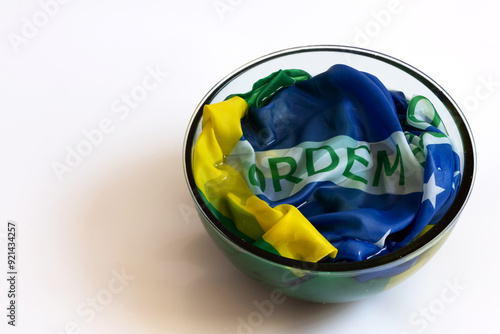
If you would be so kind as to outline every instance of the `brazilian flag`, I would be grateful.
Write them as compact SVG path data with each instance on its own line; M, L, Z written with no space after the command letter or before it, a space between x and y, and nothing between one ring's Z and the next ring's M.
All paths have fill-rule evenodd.
M400 248L430 229L451 205L460 184L460 159L444 125L430 100L422 96L406 97L403 92L387 89L376 76L339 64L314 77L301 70L280 70L256 82L249 93L231 95L225 101L204 106L202 129L195 146L193 161L194 177L199 190L210 209L236 235L270 252L289 258L311 262L335 262L358 261L382 255Z

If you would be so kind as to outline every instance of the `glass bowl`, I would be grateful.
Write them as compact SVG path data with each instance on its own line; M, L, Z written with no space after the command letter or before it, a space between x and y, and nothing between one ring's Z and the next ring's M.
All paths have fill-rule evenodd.
M299 47L284 50L261 57L239 68L216 84L200 102L188 126L183 149L184 173L189 190L204 227L217 246L230 261L245 274L273 290L277 294L313 302L328 303L347 302L366 298L395 286L418 271L441 247L456 224L472 190L475 173L475 150L471 132L462 112L449 95L436 83L422 72L395 58L369 50L343 46L320 45ZM204 202L195 183L192 167L192 153L201 129L203 106L223 101L230 94L250 91L254 82L280 69L303 69L313 76L325 71L335 64L345 64L378 77L388 89L400 90L408 97L419 95L427 97L434 105L457 148L461 160L462 182L456 197L450 208L432 229L400 249L391 253L363 261L347 263L313 263L295 260L276 255L259 248L235 236L217 219Z

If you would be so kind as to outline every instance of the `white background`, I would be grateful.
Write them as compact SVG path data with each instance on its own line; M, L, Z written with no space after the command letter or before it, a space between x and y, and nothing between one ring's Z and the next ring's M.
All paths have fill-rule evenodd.
M499 138L500 63L498 2L482 0L465 2L447 1L290 1L196 0L190 1L130 0L74 1L48 7L49 17L36 0L0 0L0 328L2 333L331 333L500 333L499 251L498 194L500 187L498 150ZM241 321L257 315L256 304L268 300L270 292L241 274L223 257L209 239L195 214L184 180L181 161L183 137L193 111L206 92L229 72L253 59L284 48L315 44L343 44L373 49L400 59L423 71L440 84L462 106L475 136L478 158L475 190L454 232L438 254L416 275L393 289L363 301L336 305L317 305L287 299L255 326L242 328ZM7 326L6 221L15 220L18 230L18 291L17 327ZM65 164L70 150L83 149L84 132L98 128L102 122L111 124L102 138L97 135L87 155L58 177L53 164ZM150 71L162 72L153 88L141 99L124 108L122 97L138 91ZM98 311L90 311L92 299ZM449 284L460 286L454 293Z

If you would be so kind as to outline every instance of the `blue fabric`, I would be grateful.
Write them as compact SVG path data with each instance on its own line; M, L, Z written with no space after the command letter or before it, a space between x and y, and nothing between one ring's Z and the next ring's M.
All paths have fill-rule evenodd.
M397 191L388 191L384 193L371 193L356 187L356 181L375 187L376 181L365 182L359 177L348 185L333 178L308 181L301 173L278 180L283 187L301 187L298 191L290 191L290 195L276 201L272 186L262 187L265 191L255 193L272 207L286 203L296 206L304 215L339 251L336 259L325 259L325 261L358 261L382 255L402 247L418 236L426 226L435 224L451 205L460 184L460 160L445 133L429 123L423 130L407 124L408 100L402 92L389 91L375 76L357 70L345 65L335 65L325 72L305 81L294 84L282 90L272 98L271 102L261 108L250 108L246 117L242 119L243 141L248 141L256 153L290 149L307 142L317 143L317 147L337 136L346 136L360 142L374 143L384 141L391 143L390 137L396 133L416 135L422 138L420 146L404 142L409 147L407 151L425 155L425 160L411 170L402 169L409 164L402 160L398 169L396 152L402 147L388 147L392 161L377 170L376 164L382 164L384 156L379 159L375 151L367 173L375 174L384 172L397 182L397 174L406 173L406 182L415 175L423 175L421 183L417 189L408 193ZM265 164L256 158L257 170L266 170ZM298 159L297 170L305 171L305 162ZM363 168L358 158L354 163ZM249 187L255 187L255 183L249 182ZM322 169L315 166L314 173ZM433 135L426 139L425 134Z
M277 94L267 106L258 109L251 107L249 113L242 123L244 136L252 145L256 151L294 147L304 141L324 141L334 136L345 135L358 140L373 142L384 140L392 133L401 129L397 106L403 120L406 114L407 103L401 92L389 92L377 78L369 74L363 73L345 65L335 65L329 70L309 80L298 83L286 88ZM265 127L270 131L261 131Z

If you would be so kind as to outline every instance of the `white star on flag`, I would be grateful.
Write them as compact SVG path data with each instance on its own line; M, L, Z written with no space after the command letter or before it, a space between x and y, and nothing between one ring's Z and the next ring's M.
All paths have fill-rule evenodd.
M434 173L433 173L429 179L427 183L424 184L423 190L423 194L422 203L427 200L429 200L434 208L435 208L436 200L437 195L446 190L436 185Z
M379 241L374 244L376 246L381 249L385 246L385 241L387 237L390 233L392 229L389 229L385 234Z

